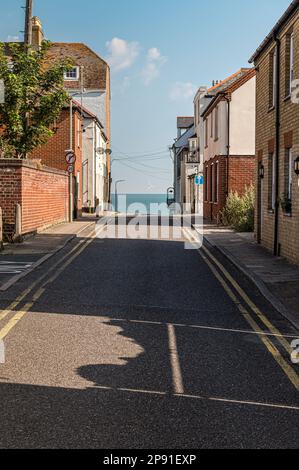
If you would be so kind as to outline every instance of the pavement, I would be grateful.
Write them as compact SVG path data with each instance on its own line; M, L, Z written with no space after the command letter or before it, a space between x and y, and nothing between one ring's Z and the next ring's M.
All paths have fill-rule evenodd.
M119 238L102 228L93 234L88 228L40 266L5 292L0 293L0 336L5 346L5 363L0 364L0 448L137 449L220 449L299 448L299 386L298 367L291 362L291 343L299 334L292 324L278 313L251 281L215 249L185 250L185 232L180 239L168 240L160 232L149 240L146 232L125 237L126 227L118 227Z
M204 225L204 238L209 244L218 250L225 256L254 283L260 291L276 309L299 329L299 293L298 289L299 277L299 267L290 263L285 259L280 257L274 257L270 252L260 245L255 242L253 233L236 233L231 229L206 222Z

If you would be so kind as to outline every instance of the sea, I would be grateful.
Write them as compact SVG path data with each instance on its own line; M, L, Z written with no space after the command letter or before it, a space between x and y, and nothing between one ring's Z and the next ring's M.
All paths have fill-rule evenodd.
M137 211L142 215L150 214L155 215L160 213L163 217L169 215L169 210L167 204L167 194L124 194L119 193L116 200L116 195L112 193L112 201L113 209L119 212L124 213L133 214Z

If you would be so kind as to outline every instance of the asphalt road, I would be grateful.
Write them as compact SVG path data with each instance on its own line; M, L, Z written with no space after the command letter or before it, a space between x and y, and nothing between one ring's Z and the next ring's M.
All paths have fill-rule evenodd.
M205 251L185 250L183 241L87 238L87 233L79 240L74 241L57 255L0 297L0 338L4 338L6 358L4 364L0 364L0 448L102 448L106 449L247 448L299 448L299 425L298 366L292 365L290 355L284 347L299 335L290 324L274 311L247 280L223 259L217 258L266 317L258 316L239 295L236 286L229 285L235 301L228 292L222 273ZM255 324L265 335L256 334Z

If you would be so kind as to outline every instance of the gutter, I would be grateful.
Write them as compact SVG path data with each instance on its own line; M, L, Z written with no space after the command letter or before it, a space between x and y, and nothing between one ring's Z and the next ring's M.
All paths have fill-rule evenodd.
M293 0L289 7L275 25L271 31L266 37L264 40L249 60L249 63L252 63L256 61L260 55L269 44L273 37L275 35L280 31L283 26L292 16L296 11L296 10L299 6L299 0Z

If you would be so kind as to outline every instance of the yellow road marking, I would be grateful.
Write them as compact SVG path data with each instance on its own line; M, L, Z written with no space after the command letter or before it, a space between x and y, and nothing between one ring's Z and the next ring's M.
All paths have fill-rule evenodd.
M0 339L3 340L8 334L24 316L32 307L34 302L30 302L25 305L22 311L20 311L12 318L10 320L0 331Z
M275 347L269 339L262 335L263 333L252 317L239 301L229 286L216 269L212 264L210 260L204 255L199 251L200 256L202 257L209 267L217 279L223 287L231 299L238 308L243 317L246 321L259 335L261 340L266 347L269 352L287 376L296 389L299 390L299 378L297 374L293 369L284 359L280 353Z
M278 340L287 352L289 354L293 353L289 343L285 340L283 336L280 332L266 317L260 310L256 305L248 296L240 286L224 267L212 254L207 248L203 246L202 249L209 257L218 267L226 278L232 284L235 289L239 294L244 301L250 308L260 319L264 324L273 334L277 335Z
M2 314L3 318L8 315L11 311L17 307L20 303L40 282L42 280L60 264L67 258L69 258L58 270L55 274L51 279L53 280L57 278L69 265L75 259L90 245L99 232L98 230L97 232L90 236L88 240L81 245L75 247L61 259L56 263L45 273L19 296ZM0 331L0 339L4 339L7 335L16 325L33 306L35 301L37 301L44 292L43 286L49 284L48 280L36 293L32 302L26 304L23 310L16 313L9 321ZM101 230L105 229L104 225ZM68 257L74 253L70 258Z

